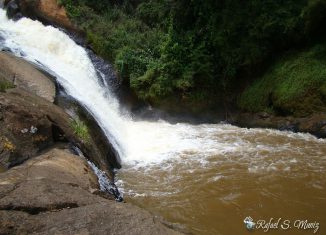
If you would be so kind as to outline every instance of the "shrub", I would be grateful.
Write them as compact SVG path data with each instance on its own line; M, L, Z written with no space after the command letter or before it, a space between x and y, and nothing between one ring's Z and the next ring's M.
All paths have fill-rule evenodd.
M162 101L172 95L185 98L206 97L214 99L216 93L223 93L226 101L234 99L228 95L234 96L254 75L266 73L266 68L272 65L273 59L277 58L290 49L298 51L309 43L313 44L324 39L319 35L324 35L321 25L325 24L326 6L325 0L250 0L246 1L238 0L229 0L221 1L209 0L203 1L195 0L191 1L183 0L174 1L154 0L145 1L141 0L123 1L103 0L97 1L73 0L60 0L68 11L70 17L87 32L88 41L99 55L113 62L120 75L131 87L140 98L151 102ZM273 110L271 103L281 106L286 102L292 101L296 97L302 96L303 87L315 87L309 82L315 83L314 79L305 79L303 75L297 74L287 69L289 63L282 65L285 60L277 64L278 68L270 68L273 74L269 77L266 75L254 84L252 88L243 94L240 103L241 107L252 111L267 110ZM316 73L318 65L311 63L315 74L309 73L306 65L305 76L314 76L321 77ZM286 74L293 77L279 81L278 77ZM307 63L303 60L295 62L292 58L292 63ZM277 78L279 85L275 86Z
M12 82L6 81L1 81L0 79L0 92L4 92L8 89L14 88L15 86Z
M14 152L16 148L16 147L11 141L6 138L4 138L3 147L4 150L10 152Z
M248 87L241 96L239 102L240 107L249 111L255 112L280 109L289 113L295 114L296 113L305 114L313 111L324 105L322 101L323 88L326 84L326 45L318 45L310 49L299 53L295 53L284 58L276 63L273 68L269 71L260 79L254 82L254 84ZM309 100L309 102L305 102L305 100Z
M88 128L85 123L79 120L72 120L71 125L71 126L73 129L75 134L81 139L86 142L89 142L90 140L90 135L88 129Z

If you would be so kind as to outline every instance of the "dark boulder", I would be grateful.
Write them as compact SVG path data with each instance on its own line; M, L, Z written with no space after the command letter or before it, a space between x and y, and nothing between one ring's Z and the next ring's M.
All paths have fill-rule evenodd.
M16 13L12 18L12 20L17 21L24 17L22 13L20 12Z
M6 5L7 10L7 14L8 18L15 18L16 14L19 13L20 9L18 4L16 0L10 0Z
M7 9L7 14L9 18L16 20L20 19L23 16L28 17L35 20L39 20L45 24L47 24L66 29L72 32L80 33L81 32L70 20L68 16L64 7L59 4L57 0L4 0L2 3ZM1 1L0 2L1 7Z
M57 0L19 0L20 9L23 15L30 18L39 20L44 23L64 28L70 31L77 32L81 31L70 21L65 9L62 5L59 5Z
M320 138L326 138L326 113L317 113L305 118L305 122L301 122L299 127L301 131L305 132L309 132L314 135Z

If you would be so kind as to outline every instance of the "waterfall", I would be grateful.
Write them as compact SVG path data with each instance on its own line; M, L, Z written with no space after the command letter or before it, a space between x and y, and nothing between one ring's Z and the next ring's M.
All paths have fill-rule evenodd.
M119 116L119 105L115 97L106 89L99 84L97 74L93 65L84 48L79 46L64 33L57 29L51 26L45 26L39 22L24 18L16 22L7 19L5 11L0 8L0 36L4 39L3 46L8 48L16 54L16 56L23 57L28 60L44 67L54 73L59 84L64 88L66 92L77 100L93 115L120 156L125 155L125 146L123 146L122 136L125 129L123 121L123 117Z
M78 45L63 32L51 26L45 26L41 23L24 17L17 22L7 19L5 11L0 8L0 47L8 48L16 55L44 67L55 75L58 82L68 94L77 100L92 114L119 155L123 164L139 166L156 165L179 157L186 154L188 158L199 159L204 165L208 156L241 150L247 147L247 141L240 138L233 142L225 142L225 135L216 137L216 133L225 133L236 134L240 128L223 124L212 124L192 125L184 123L172 124L162 121L153 122L141 121L135 121L127 114L121 114L119 110L119 103L113 93L99 81L96 71L85 49ZM263 130L279 135L294 135L298 138L315 139L310 135L297 134L268 130Z

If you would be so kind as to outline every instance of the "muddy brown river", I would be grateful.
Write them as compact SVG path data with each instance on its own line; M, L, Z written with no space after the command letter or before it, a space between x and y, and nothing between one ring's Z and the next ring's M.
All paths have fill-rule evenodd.
M125 163L122 170L118 174L118 184L123 190L126 201L133 203L154 213L162 216L169 222L179 224L194 234L218 234L225 235L250 234L243 221L246 217L251 216L256 225L255 234L265 234L268 229L269 234L326 234L326 141L317 139L311 135L263 129L243 129L228 125L206 125L192 126L190 131L186 125L176 126L171 125L167 128L184 136L175 145L184 145L187 138L195 141L193 147L190 143L180 151L175 151L174 145L169 156L159 160L151 161L145 160L129 161ZM274 224L274 228L267 229L270 220Z

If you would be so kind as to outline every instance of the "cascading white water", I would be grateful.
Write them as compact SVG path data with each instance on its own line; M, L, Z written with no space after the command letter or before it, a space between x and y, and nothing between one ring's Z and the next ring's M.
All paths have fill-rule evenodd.
M199 125L179 124L173 125L163 121L157 122L133 121L130 117L119 113L119 103L113 95L98 83L96 72L85 50L79 46L64 33L51 26L44 26L40 22L25 18L16 22L7 19L5 11L0 8L0 34L5 40L1 43L10 49L18 56L24 55L24 58L36 63L41 63L56 74L58 82L64 87L67 93L84 105L95 118L119 154L124 164L143 165L159 163L170 158L176 158L184 153L199 157L205 162L205 157L215 153L220 153L237 150L244 147L246 143L240 139L233 144L223 143L223 139L215 140L210 136L218 132L225 132L229 131L236 132L238 128L222 124L212 125ZM301 135L305 138L315 138L308 135ZM287 135L290 133L277 133L281 135Z
M5 11L0 9L0 28L2 36L5 38L4 45L9 48L18 56L24 53L26 59L36 63L41 63L56 74L58 82L62 85L68 94L75 98L89 110L96 119L101 127L109 138L114 147L122 157L124 154L124 146L121 146L124 129L124 125L121 117L119 117L118 108L118 103L115 98L98 84L98 79L94 68L85 50L81 47L77 45L65 34L57 29L50 26L46 27L39 22L24 18L16 22L7 19Z

